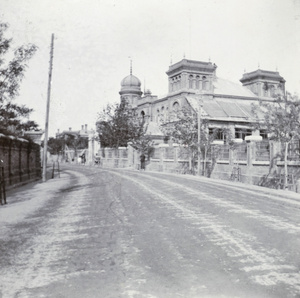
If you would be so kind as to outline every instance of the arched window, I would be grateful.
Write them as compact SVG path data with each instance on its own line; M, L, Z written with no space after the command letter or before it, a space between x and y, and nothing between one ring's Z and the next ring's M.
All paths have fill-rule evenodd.
M263 87L263 92L264 96L267 96L265 97L269 96L269 86L267 82L264 82Z
M270 96L273 97L275 96L275 89L274 85L271 85L270 88Z
M200 76L196 76L196 89L199 90L200 86Z
M179 103L178 102L174 102L173 105L173 111L176 112L179 110Z
M156 118L158 124L160 120L160 112L158 108L157 110L157 115Z
M203 90L207 90L208 88L208 83L207 78L208 77L204 76L202 78L202 88Z
M193 87L193 75L190 75L189 78L189 89L192 89Z
M283 94L283 86L280 82L277 87L277 93L281 95Z
M165 120L165 110L163 106L161 109L161 118L164 122Z
M178 77L175 77L174 86L174 91L178 90Z

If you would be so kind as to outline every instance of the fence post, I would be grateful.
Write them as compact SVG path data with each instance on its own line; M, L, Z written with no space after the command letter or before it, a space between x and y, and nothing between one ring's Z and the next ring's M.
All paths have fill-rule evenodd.
M299 193L300 193L300 180L299 178L296 182L296 192Z
M19 142L19 179L21 183L22 181L22 142Z
M13 184L12 183L12 174L11 176L12 170L12 140L10 139L8 143L9 143L8 154L8 171L9 181L9 185Z
M130 145L132 144L128 144L128 166L134 168L134 163L133 165L134 159L134 155L133 157L134 152L134 148Z
M179 145L177 144L173 144L174 152L174 163L177 164L178 162L178 155Z
M1 167L0 178L0 205L2 205L2 201L5 203L3 204L7 204L6 197L5 182L4 171L4 167Z
M52 175L52 180L54 178L55 164L55 162L53 162L53 166Z
M164 163L163 162L165 149L163 148L165 148L165 144L159 144L158 149L159 147L159 154L160 158L159 167L159 171L163 172L164 167Z
M255 156L254 151L255 142L253 142L249 141L248 143L247 141L247 166L250 167L253 165L253 157Z
M280 155L281 149L281 143L273 141L270 141L271 145L272 143L271 149L272 147L272 154L270 151L270 162L272 162L272 164L277 164L277 159L278 161L279 157L278 155Z
M274 143L273 141L269 141L269 147L270 147L269 151L270 151L269 158L270 166L275 155L274 148Z
M26 159L27 168L27 172L28 178L30 181L30 158L31 144L29 143L27 143L27 152L26 156L27 160Z
M89 165L94 165L95 163L95 156L94 158L95 152L95 132L93 130L89 133L88 138L88 154L87 161Z
M232 166L234 165L235 153L235 149L236 151L235 147L230 147L229 150L229 165ZM225 146L224 144L223 146Z

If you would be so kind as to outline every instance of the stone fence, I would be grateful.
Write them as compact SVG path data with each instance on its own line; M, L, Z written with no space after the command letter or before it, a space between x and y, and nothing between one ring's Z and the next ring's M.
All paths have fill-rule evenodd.
M6 187L9 188L16 186L23 183L33 181L41 178L41 170L40 149L39 145L28 141L24 139L8 136L0 135L0 156L1 162L0 166L4 168L4 176Z
M282 154L283 146L279 143L271 141L248 141L250 142L237 143L233 146L225 145L214 145L205 153L202 152L201 167L202 174L206 176L219 179L239 181L246 183L265 186L273 188L280 188L283 184L283 176L284 164ZM192 165L192 160L187 147L171 146L167 144L161 144L157 147L155 147L151 155L147 158L146 165L146 169L150 170L175 173L184 174L189 174L197 171L197 162L194 160L194 171ZM128 167L138 169L140 168L140 154L130 146L117 149L102 148L99 154L101 157L101 165L105 167L125 168ZM296 190L296 181L300 179L300 168L299 141L289 145L288 159L289 185L290 190Z

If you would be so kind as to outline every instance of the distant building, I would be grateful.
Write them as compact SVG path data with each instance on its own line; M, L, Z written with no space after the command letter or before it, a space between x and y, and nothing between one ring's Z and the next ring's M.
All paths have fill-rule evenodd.
M64 145L64 155L65 161L78 161L79 158L81 162L85 162L87 159L87 155L89 144L89 140L91 135L95 135L93 130L88 130L88 128L87 124L84 125L82 125L80 130L73 130L70 126L69 130L65 130L61 132L60 133L59 129L56 135L57 140L59 138L65 140Z
M67 135L69 136L73 136L78 137L88 138L89 134L93 130L88 130L88 126L86 123L85 125L81 125L81 129L77 130L73 130L71 127L67 130L60 132L60 130L58 130L56 134L56 138L61 138Z
M244 73L240 81L243 85L219 78L216 73L217 66L210 62L206 62L184 59L179 62L171 65L166 73L168 75L169 87L168 93L166 96L159 98L153 95L150 90L146 90L143 95L141 88L141 81L130 72L121 82L120 98L127 101L131 107L148 125L148 129L147 133L157 137L162 136L159 126L162 120L169 122L176 120L176 111L185 106L190 106L197 112L199 108L199 99L202 103L201 116L208 120L210 129L220 128L225 126L230 128L233 136L238 139L244 139L248 135L259 135L266 137L265 131L252 131L253 116L251 112L252 104L261 101L272 101L275 94L285 94L285 82L284 78L280 76L278 72L268 71L259 69L253 72ZM220 139L225 138L221 134Z

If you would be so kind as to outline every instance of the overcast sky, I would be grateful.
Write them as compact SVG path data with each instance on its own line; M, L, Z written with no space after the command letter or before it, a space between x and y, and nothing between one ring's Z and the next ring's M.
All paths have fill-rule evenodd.
M238 83L245 70L250 73L259 67L265 70L278 71L287 80L286 87L292 93L300 91L300 0L154 0L148 1L133 0L0 0L0 19L11 24L6 36L13 37L14 47L26 43L35 43L39 50L31 61L21 88L18 102L23 103L35 110L30 117L44 128L46 106L51 34L55 33L52 89L49 132L53 137L57 129L79 129L84 124L94 127L98 113L107 102L119 102L120 81L129 74L130 67L129 56L133 61L133 73L141 80L144 91L144 81L153 94L160 96L166 94L168 89L167 71L171 61L175 63L183 58L213 62L218 66L217 76Z

